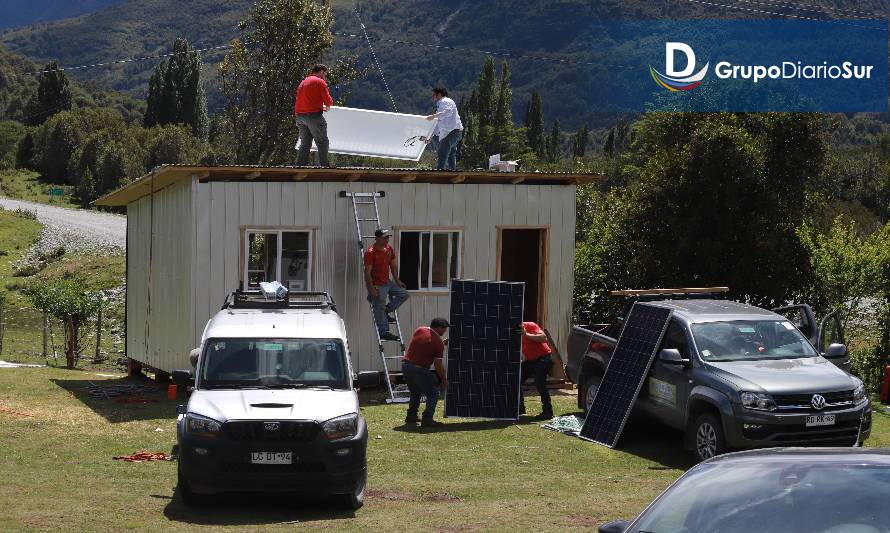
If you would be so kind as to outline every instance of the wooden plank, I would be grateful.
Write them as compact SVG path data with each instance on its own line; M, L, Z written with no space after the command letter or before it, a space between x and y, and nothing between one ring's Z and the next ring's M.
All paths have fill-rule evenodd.
M417 175L415 174L407 174L409 175L402 176L399 180L403 183L409 183L413 182L417 179Z
M527 179L524 177L518 177L514 178L509 182L513 185L517 185L522 183Z
M347 174L346 179L347 182L354 182L359 181L362 177L362 173L349 173L351 174Z
M248 174L244 174L244 179L249 180L255 180L261 177L262 173L259 171L254 171L250 172L246 173Z
M294 181L304 181L309 175L309 173L304 171L305 172L299 172L292 174L291 179Z
M460 184L465 182L467 178L467 175L463 174L451 178L451 183L454 184Z

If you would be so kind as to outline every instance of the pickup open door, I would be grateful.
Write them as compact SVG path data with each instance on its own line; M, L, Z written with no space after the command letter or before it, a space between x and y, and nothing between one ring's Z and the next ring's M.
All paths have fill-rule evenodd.
M819 321L809 304L797 304L773 309L775 313L785 316L800 332L806 336L817 350L821 354L841 369L850 372L850 363L846 348L841 349L845 344L843 329L838 311L831 311Z

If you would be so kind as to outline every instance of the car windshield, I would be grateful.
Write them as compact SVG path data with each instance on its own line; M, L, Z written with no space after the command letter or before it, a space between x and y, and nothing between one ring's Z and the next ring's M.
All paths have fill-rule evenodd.
M737 321L715 322L693 324L691 329L699 352L703 360L711 362L814 357L818 354L806 339L790 322L782 320L757 320L755 321Z
M704 464L689 472L649 508L628 531L658 533L746 533L755 532L810 533L832 533L853 532L890 533L890 508L885 501L890 489L890 468L886 465L870 465L851 460L848 464L833 462L790 462L788 457L781 461L737 464Z
M343 344L338 340L314 339L211 339L206 344L202 365L200 388L279 388L328 387L338 389L348 389L349 385Z

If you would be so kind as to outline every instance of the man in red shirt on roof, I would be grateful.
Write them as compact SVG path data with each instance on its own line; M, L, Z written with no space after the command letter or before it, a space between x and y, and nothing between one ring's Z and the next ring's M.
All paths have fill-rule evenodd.
M319 166L330 167L328 156L329 142L327 131L327 123L323 115L334 103L327 88L326 78L328 70L324 64L317 64L310 70L310 75L301 82L296 92L294 112L299 133L299 147L296 166L307 166L309 162L309 153L314 139L318 152L318 158Z
M400 341L399 337L389 331L389 323L396 321L393 313L410 297L405 285L398 277L398 265L393 248L388 244L391 233L388 229L378 228L375 232L375 241L364 253L365 279L368 295L368 300L372 303L380 340Z
M534 381L541 398L542 406L542 413L535 417L536 420L548 420L553 418L553 413L551 399L546 386L546 380L553 365L551 354L552 350L548 343L548 339L542 328L534 322L522 322L522 341L521 349L523 356L523 361L521 365L521 383L534 376Z
M402 360L402 373L410 391L409 405L405 421L406 425L412 425L418 422L418 413L421 397L426 396L426 406L421 423L421 427L438 427L444 424L433 419L440 387L443 391L447 389L448 382L443 362L444 349L448 341L442 337L450 326L445 318L434 318L428 327L421 327L416 330ZM435 374L429 370L431 365L435 368Z

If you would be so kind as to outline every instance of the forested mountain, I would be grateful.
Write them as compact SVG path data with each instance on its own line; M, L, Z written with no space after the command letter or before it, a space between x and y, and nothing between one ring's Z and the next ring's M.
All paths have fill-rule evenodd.
M334 87L335 96L348 95L350 105L386 110L392 107L361 31L354 7L359 11L400 111L420 113L430 110L428 87L439 82L446 84L458 98L467 94L486 57L480 50L496 52L509 59L512 72L514 116L522 118L529 95L534 88L540 92L546 119L559 118L564 129L574 129L585 123L594 127L614 125L615 117L596 112L591 96L599 76L608 75L587 64L595 38L589 24L595 20L623 18L776 18L755 11L761 4L735 3L736 9L683 0L623 1L553 0L356 0L333 0L335 43L329 62L343 55L354 54L369 71L366 77L346 87ZM166 53L177 36L185 38L197 48L225 45L238 34L238 22L245 18L253 0L122 0L103 10L83 17L15 30L0 36L2 45L41 64L56 58L63 67ZM769 12L820 18L862 18L890 13L890 0L813 1L806 5L771 2ZM154 59L71 72L73 79L90 80L125 92L144 99L150 75L158 60ZM210 111L220 109L221 102L213 75L226 50L203 53Z
M11 28L70 18L98 11L123 0L3 0L0 4L0 29Z

